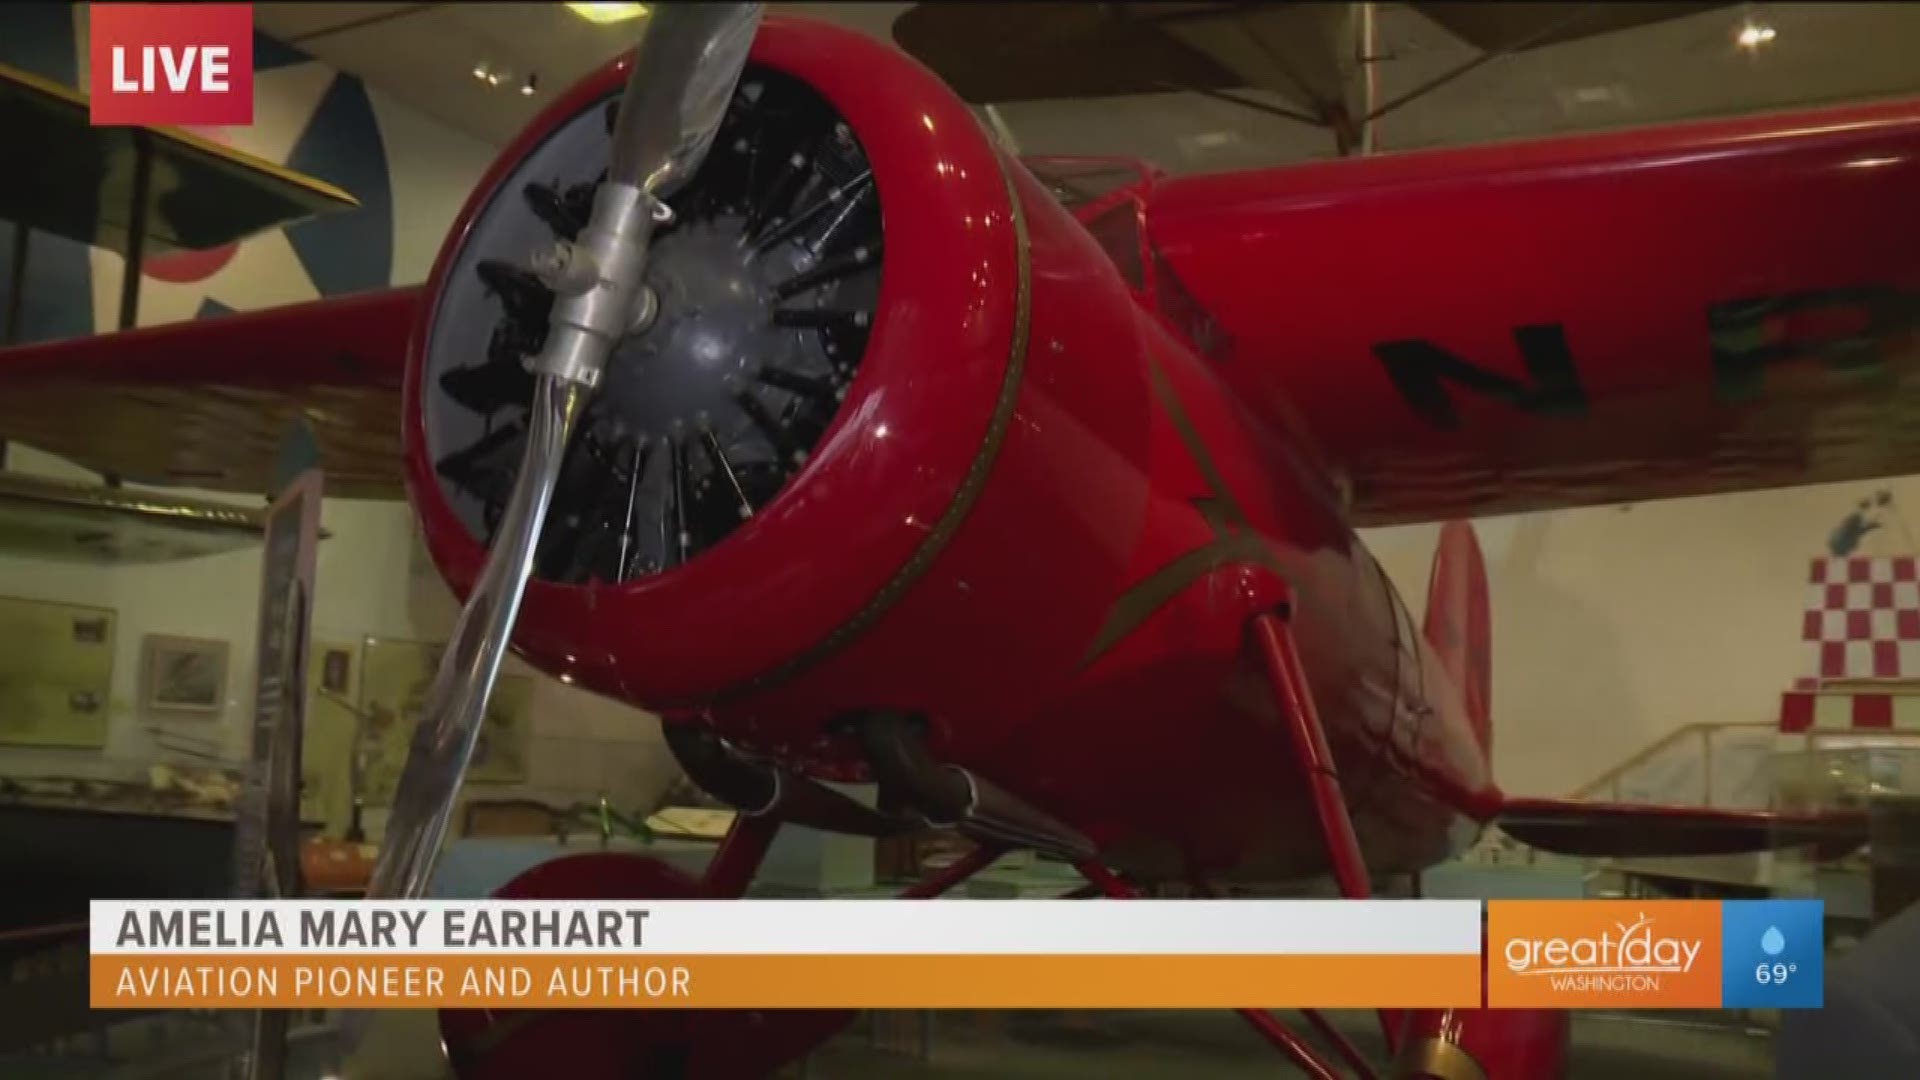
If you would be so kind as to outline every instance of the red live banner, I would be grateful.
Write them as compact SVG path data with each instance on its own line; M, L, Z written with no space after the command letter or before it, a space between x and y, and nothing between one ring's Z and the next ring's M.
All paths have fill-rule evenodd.
M89 4L90 122L95 125L250 125L254 115L254 76L252 5L213 3L171 4L97 4Z

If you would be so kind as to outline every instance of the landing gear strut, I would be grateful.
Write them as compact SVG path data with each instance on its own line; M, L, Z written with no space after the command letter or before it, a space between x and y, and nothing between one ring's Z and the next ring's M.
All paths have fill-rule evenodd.
M852 720L876 781L920 816L909 818L877 812L802 776L747 758L704 729L669 725L668 740L695 783L742 809L701 877L691 877L654 858L601 851L547 862L508 884L502 896L553 899L728 898L744 894L784 821L877 836L930 824L953 825L978 842L974 850L897 894L900 899L935 898L975 875L1012 848L1031 847L1068 860L1088 883L1062 898L1137 899L1139 891L1098 859L1094 843L1077 830L966 770L938 762L927 749L916 717L873 711ZM745 1078L768 1075L828 1040L856 1017L853 1010L756 1010L725 1012L679 1010L446 1012L441 1023L448 1053L462 1078L516 1077L550 1071L555 1047L565 1045L571 1076ZM1566 1014L1458 1009L1379 1012L1397 1077L1425 1080L1561 1075ZM1367 869L1283 608L1251 620L1247 644L1266 680L1306 786L1343 895L1362 899L1372 893ZM1238 1014L1307 1075L1322 1080L1350 1075L1369 1080L1379 1076L1356 1047L1315 1010L1300 1010L1307 1023L1347 1070L1267 1010L1248 1008ZM1196 877L1198 892L1211 896L1210 883Z

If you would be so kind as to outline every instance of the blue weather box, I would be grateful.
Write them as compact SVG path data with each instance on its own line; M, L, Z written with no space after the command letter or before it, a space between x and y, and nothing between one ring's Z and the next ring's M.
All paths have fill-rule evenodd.
M1819 1008L1824 1002L1824 902L1819 900L1785 900L1731 900L1722 902L1722 1007Z

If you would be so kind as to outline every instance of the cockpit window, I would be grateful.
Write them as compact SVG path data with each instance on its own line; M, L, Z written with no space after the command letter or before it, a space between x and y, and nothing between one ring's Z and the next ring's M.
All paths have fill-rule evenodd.
M1143 184L1149 175L1142 164L1126 159L1051 157L1028 157L1021 159L1030 171L1045 183L1052 195L1067 209L1077 211L1125 187Z
M1223 326L1194 298L1142 228L1142 214L1150 206L1155 182L1160 174L1142 161L1120 158L1027 157L1020 160L1084 226L1115 265L1133 290L1202 356L1219 363L1230 359L1232 343Z
M1085 222L1085 227L1113 262L1129 285L1138 293L1146 288L1140 231L1138 225L1138 205L1132 200L1124 200Z
M1175 330L1209 360L1223 362L1230 359L1232 342L1224 328L1192 295L1181 282L1173 268L1156 248L1151 253L1153 264L1154 304Z

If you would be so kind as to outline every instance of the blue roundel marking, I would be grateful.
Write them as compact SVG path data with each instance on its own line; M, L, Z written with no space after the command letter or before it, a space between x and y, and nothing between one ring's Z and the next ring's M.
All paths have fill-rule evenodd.
M285 163L291 169L320 178L354 195L361 205L356 209L327 214L288 227L285 235L322 297L387 287L392 276L393 214L389 168L376 116L364 85L352 76L335 76Z

